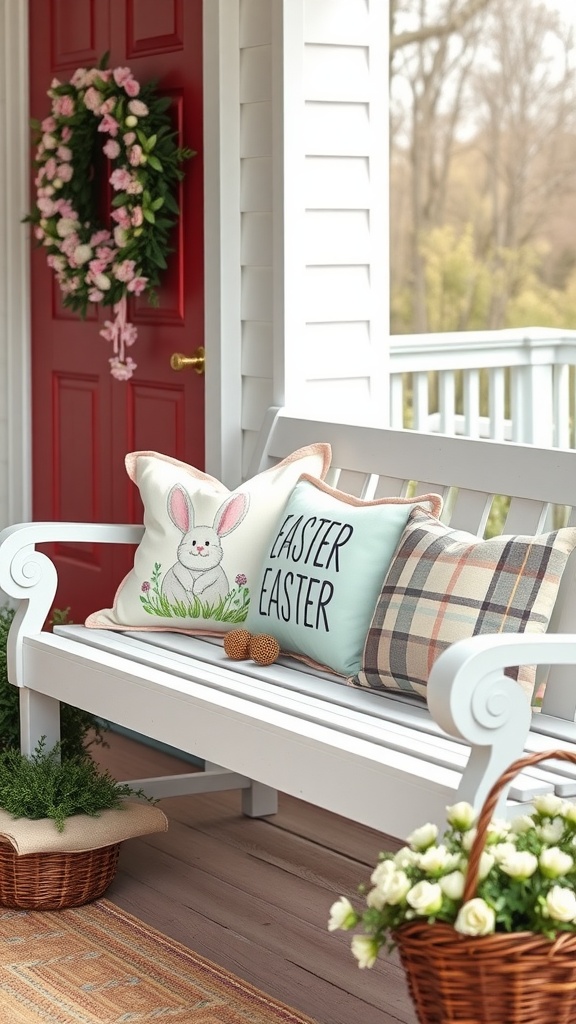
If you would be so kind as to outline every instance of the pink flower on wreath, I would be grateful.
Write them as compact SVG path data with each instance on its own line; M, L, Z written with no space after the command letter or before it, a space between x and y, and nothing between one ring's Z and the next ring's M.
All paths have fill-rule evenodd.
M72 137L73 133L71 127L66 125L61 128L61 138L64 143L66 143L70 141Z
M43 216L48 218L54 216L58 212L56 206L56 205L52 199L48 197L42 197L37 200L37 206Z
M96 253L97 257L103 261L107 265L115 258L116 250L109 246L98 246ZM106 232L106 240L110 241L112 240L109 232Z
M134 260L124 260L115 267L113 272L114 276L118 281L125 282L131 281L135 275L135 267L136 265Z
M70 81L73 86L77 88L82 88L85 84L85 77L87 72L87 68L78 68L71 77Z
M50 181L56 176L57 170L57 162L54 157L50 157L46 162L44 166L45 175Z
M73 98L67 94L62 96L58 96L54 99L52 108L54 113L57 117L72 117L75 111L75 104Z
M88 297L90 302L98 303L101 302L104 297L104 293L95 287L94 287L89 290Z
M100 231L96 232L91 236L90 243L93 247L99 246L103 242L110 241L111 237L110 232L106 229L101 229Z
M142 226L144 219L142 206L137 206L133 208L130 219L133 227L138 227Z
M92 86L86 90L83 98L84 104L87 109L97 113L102 102L102 96L98 89L97 89Z
M112 96L105 100L101 105L98 113L102 116L112 113L115 107L116 103L116 99Z
M67 182L71 180L73 176L73 169L71 165L67 163L59 165L57 169L57 177L63 182Z
M132 280L128 282L127 287L128 292L138 295L142 294L145 290L148 283L148 277L139 276L141 277L136 277Z
M132 180L132 176L129 171L124 168L117 168L112 173L109 179L109 182L116 191L127 191L128 187Z
M140 86L137 80L132 77L127 80L124 84L125 91L129 97L137 97L140 91Z
M115 159L120 153L120 146L118 142L114 139L108 139L103 148L104 154L110 159Z
M130 149L128 154L130 166L136 167L145 162L144 154L141 146L137 145L133 145Z
M70 200L58 199L55 204L57 211L61 217L73 220L77 219L76 213Z
M128 147L134 143L136 139L136 132L126 132L123 137L124 144Z
M52 116L47 116L41 123L41 128L43 133L51 133L55 131L57 127L56 119Z
M118 134L119 126L118 122L110 114L106 114L101 120L97 130L100 132L106 133L114 137Z
M124 229L128 229L131 225L130 217L126 208L123 206L115 210L111 214L111 218Z
M91 280L93 280L93 277L104 272L109 262L101 259L92 259L89 264L89 269L92 276Z
M121 88L125 86L126 81L133 77L130 67L116 67L112 72L113 78L117 86Z
M130 195L135 195L143 193L143 186L141 182L136 178L131 178L131 179L125 191Z
M71 162L73 154L71 149L67 145L62 145L58 147L56 155L61 162Z

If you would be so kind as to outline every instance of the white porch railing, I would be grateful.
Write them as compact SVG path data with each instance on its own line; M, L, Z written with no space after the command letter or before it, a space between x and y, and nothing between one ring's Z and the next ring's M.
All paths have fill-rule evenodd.
M390 421L392 426L530 443L545 447L576 448L576 332L533 327L496 331L392 336L390 340Z

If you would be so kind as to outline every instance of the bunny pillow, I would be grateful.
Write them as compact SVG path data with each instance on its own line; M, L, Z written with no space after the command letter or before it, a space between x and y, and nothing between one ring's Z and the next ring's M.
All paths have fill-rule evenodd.
M119 587L112 608L92 613L85 622L88 627L114 629L166 629L192 633L223 633L243 623L248 613L251 592L277 520L300 476L304 473L323 479L329 467L331 452L329 444L319 443L298 450L277 465L242 484L232 492L212 476L173 458L154 452L136 452L125 456L128 476L138 486L144 507L144 536L135 553L134 565Z

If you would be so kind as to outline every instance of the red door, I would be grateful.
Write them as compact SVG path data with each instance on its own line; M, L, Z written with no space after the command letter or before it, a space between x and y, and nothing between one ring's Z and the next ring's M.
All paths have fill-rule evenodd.
M40 121L50 113L50 100L46 93L54 77L67 82L77 68L96 66L107 51L109 67L128 66L141 84L154 79L160 92L172 98L171 113L182 144L197 152L186 164L179 195L180 218L158 295L159 303L154 308L141 298L130 300L128 313L139 334L131 353L138 367L129 382L113 379L109 371L110 345L98 333L111 314L110 307L91 306L86 321L63 307L59 288L41 250L33 246L31 261L32 297L33 519L40 520L126 522L141 521L140 500L123 467L126 452L152 449L204 467L204 379L190 367L178 372L171 368L170 359L175 351L192 356L203 343L202 45L201 0L30 0L30 115ZM72 619L79 623L91 610L110 605L118 583L131 564L132 550L69 543L54 548L60 579L56 607L70 606ZM102 175L101 205L108 216L107 175Z

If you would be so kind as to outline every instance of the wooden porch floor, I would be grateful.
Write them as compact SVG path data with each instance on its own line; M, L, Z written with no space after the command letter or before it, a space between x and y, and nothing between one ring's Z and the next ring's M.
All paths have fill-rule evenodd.
M370 970L359 970L349 950L349 933L328 933L326 927L330 905L341 893L354 899L358 882L367 880L380 849L394 849L399 845L369 829L281 794L278 814L265 819L248 819L240 813L240 792L169 798L159 803L171 822L168 832L123 843L118 873L106 897L131 913L280 1000L310 1015L320 1024L415 1024L416 1020L396 954L381 960ZM108 732L109 749L92 748L95 758L119 780L183 771L181 761L122 736Z

